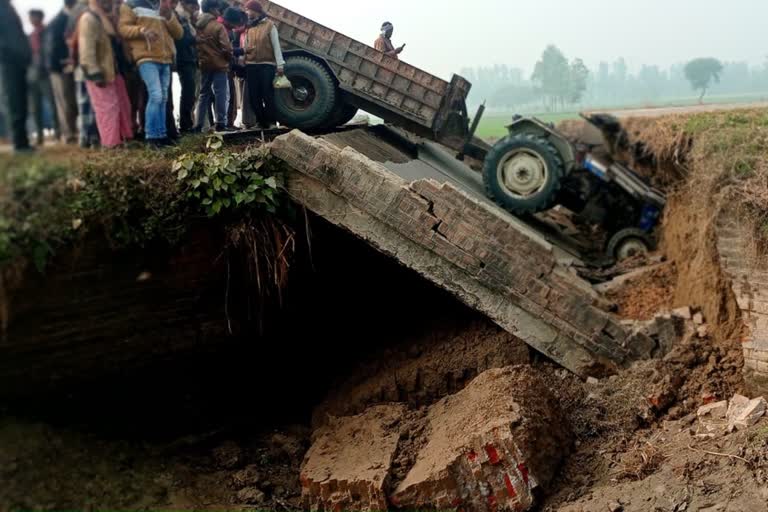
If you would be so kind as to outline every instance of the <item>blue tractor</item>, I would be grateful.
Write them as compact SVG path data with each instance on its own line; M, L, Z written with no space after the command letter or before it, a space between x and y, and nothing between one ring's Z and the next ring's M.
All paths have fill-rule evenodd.
M554 127L535 118L517 116L508 127L508 135L496 143L484 157L483 178L487 193L498 205L516 215L531 215L561 205L578 215L584 222L601 227L606 234L605 250L608 256L616 262L652 250L655 245L655 231L666 203L665 196L630 168L612 159L611 155L624 133L618 119L605 113L581 117L600 130L604 140L600 145L571 141ZM608 151L596 152L597 146L603 146Z

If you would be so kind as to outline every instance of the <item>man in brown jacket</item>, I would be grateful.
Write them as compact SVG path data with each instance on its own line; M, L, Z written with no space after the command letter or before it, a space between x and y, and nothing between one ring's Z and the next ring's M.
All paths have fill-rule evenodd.
M215 116L216 131L225 131L228 123L227 115L230 95L228 73L233 56L233 47L226 29L217 19L221 14L221 7L218 0L203 0L201 7L202 14L198 20L196 26L198 59L201 72L201 84L200 95L197 112L197 125L196 130L202 130L212 102L215 98L214 112Z
M282 51L277 28L273 22L269 19L261 3L256 0L251 0L244 5L249 18L248 26L245 36L245 57L248 88L251 105L262 128L268 129L274 126L276 122L274 80L276 75L283 76L285 63Z
M167 136L166 113L171 76L171 65L174 61L175 53L175 41L183 36L183 29L171 8L169 0L129 0L121 6L118 30L138 67L141 77L147 88L148 96L145 117L146 142L155 148L174 144Z

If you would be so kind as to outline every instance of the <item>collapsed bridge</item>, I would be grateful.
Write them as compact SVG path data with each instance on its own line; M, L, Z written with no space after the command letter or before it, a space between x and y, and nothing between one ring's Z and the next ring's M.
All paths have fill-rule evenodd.
M637 359L650 356L655 347L650 339L627 331L614 316L597 307L600 298L587 283L568 268L573 258L535 229L485 200L474 184L473 172L459 163L452 169L449 154L430 142L415 143L416 160L369 129L361 129L314 138L297 131L276 138L272 144L272 153L288 165L287 190L293 200L333 224L345 229L452 294L540 352L581 377L603 374ZM356 146L374 158L357 151Z

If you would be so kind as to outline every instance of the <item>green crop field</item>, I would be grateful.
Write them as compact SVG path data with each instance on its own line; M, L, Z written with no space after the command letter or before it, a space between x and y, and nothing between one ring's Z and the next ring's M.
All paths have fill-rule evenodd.
M483 139L497 139L503 137L506 133L506 126L511 123L513 114L502 115L494 114L488 114L482 120L477 131L477 136ZM536 117L544 122L551 123L558 123L564 120L579 118L578 112L568 112L565 113L526 114L526 116Z

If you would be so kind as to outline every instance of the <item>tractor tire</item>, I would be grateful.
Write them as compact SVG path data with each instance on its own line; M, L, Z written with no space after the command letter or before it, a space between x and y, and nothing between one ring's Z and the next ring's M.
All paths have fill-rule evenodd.
M288 58L285 65L285 73L293 87L289 89L280 89L275 91L275 104L278 121L286 126L303 130L309 130L320 129L328 123L331 115L337 107L339 96L335 80L326 68L318 62L308 57L297 56Z
M325 126L325 128L330 129L345 125L351 121L354 118L358 111L357 107L346 103L342 103L337 106L331 114L328 122Z
M637 228L627 228L618 232L611 237L606 247L606 255L617 262L620 262L632 257L642 254L647 254L655 248L655 244L653 239L649 234L642 230Z
M496 143L486 157L483 170L483 178L487 194L500 206L511 213L517 215L533 214L550 209L555 205L562 181L566 172L562 159L554 146L542 138L528 135L510 135Z

